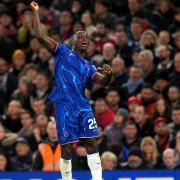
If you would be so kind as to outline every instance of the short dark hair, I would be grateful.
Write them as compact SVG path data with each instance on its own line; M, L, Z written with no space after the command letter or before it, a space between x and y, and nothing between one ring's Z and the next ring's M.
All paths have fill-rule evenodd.
M176 106L172 108L172 111L180 110L180 104L176 105Z
M43 101L45 104L45 100L43 98L39 97L38 97L34 99L33 102L34 103L36 101Z
M98 24L102 24L106 27L104 28L108 28L108 25L106 21L102 19L100 19L95 22L96 26Z
M130 119L132 120L128 120L126 123L125 121L124 128L128 126L129 125L133 125L137 128L135 129L139 129L137 127L137 125L134 119Z
M145 83L142 88L143 89L149 89L154 90L152 85L147 83Z
M110 92L115 91L119 94L118 90L115 88L112 87L108 89L107 88L106 95Z
M111 2L108 0L96 0L96 3L102 4L103 6L107 8L107 10L110 10L111 8Z
M29 111L25 109L24 109L20 112L20 116L24 114L28 114L31 118L33 118L33 114Z

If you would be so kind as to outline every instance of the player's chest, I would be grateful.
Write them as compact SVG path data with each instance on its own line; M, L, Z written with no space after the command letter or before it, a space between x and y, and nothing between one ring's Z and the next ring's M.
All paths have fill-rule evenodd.
M71 72L71 74L73 74L80 78L86 78L86 77L88 73L89 69L86 62L83 61L83 59L75 58L73 57L75 56L71 56L67 58L67 63L66 61L63 65L64 69L62 67L62 70L64 70L64 73Z

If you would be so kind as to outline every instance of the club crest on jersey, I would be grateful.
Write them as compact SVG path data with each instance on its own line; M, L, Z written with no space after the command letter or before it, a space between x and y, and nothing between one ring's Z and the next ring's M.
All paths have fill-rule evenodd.
M68 137L69 135L67 131L63 131L63 133L64 137Z

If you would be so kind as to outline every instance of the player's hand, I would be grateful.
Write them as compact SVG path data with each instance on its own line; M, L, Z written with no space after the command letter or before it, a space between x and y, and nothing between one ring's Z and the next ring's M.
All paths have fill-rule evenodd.
M32 9L33 10L39 11L37 10L39 10L39 6L38 3L37 3L34 1L32 1L30 5Z
M112 74L112 70L111 66L107 65L109 64L105 64L101 67L98 67L98 71L103 74L111 75Z

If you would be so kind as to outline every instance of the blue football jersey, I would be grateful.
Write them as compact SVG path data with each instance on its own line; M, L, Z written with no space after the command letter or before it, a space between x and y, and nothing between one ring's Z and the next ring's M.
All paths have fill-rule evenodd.
M85 85L87 80L92 80L93 76L96 72L97 70L95 66L93 65L91 61L88 61L81 57L77 52L73 50L68 48L65 44L59 44L56 51L54 55L55 64L54 69L55 73L54 78L54 87L49 97L54 103L58 103L69 104L78 107L82 107L89 102L88 98L85 95Z

